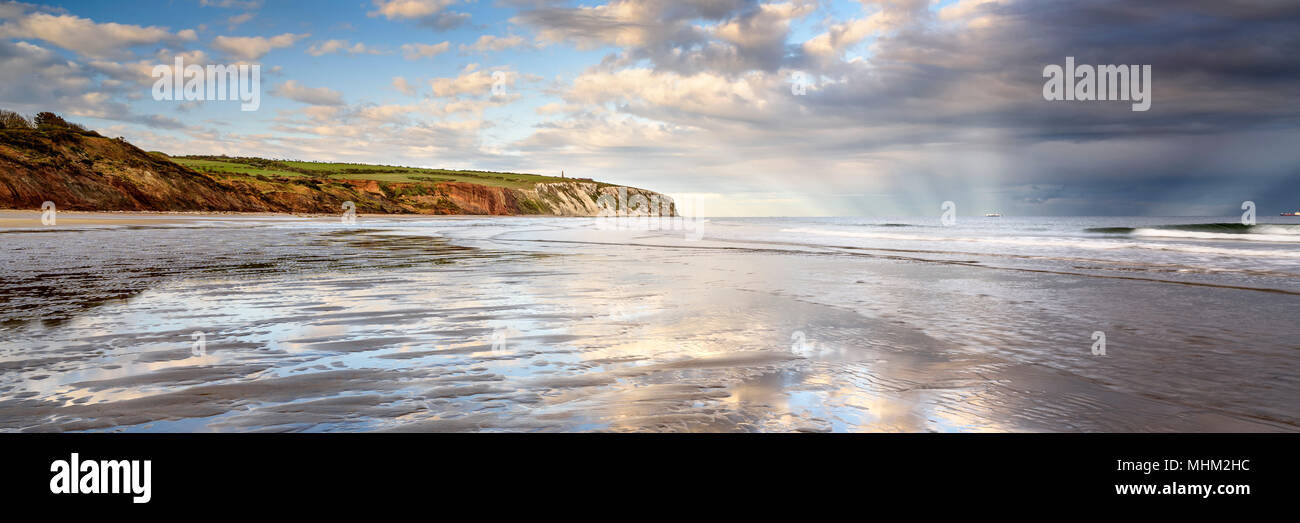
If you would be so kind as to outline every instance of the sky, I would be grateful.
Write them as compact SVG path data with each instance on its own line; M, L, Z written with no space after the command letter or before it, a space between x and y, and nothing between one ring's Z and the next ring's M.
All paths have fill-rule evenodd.
M955 202L958 214L1238 216L1243 201L1255 201L1261 216L1300 209L1300 2L1290 0L1093 0L1085 2L1001 0L616 0L611 2L524 0L147 0L0 3L0 107L28 114L47 110L144 148L174 154L204 154L561 174L641 187L672 195L685 212L706 216L937 216L944 201ZM262 70L260 108L242 112L237 101L155 100L153 68L179 57L196 65L258 64ZM1151 65L1151 108L1138 112L1122 101L1049 101L1043 96L1045 66L1064 65L1067 55L1080 64Z

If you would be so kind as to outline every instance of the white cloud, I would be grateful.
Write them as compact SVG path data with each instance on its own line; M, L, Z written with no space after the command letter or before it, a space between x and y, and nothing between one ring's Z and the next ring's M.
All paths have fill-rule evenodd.
M1002 4L1007 4L1009 0L960 0L938 11L939 19L946 22L954 22L961 21L972 27L987 27L995 23L997 19L997 7Z
M241 9L258 9L263 5L263 0L200 0L200 6L206 7L236 8Z
M474 43L469 45L461 44L459 48L461 52L472 51L484 52L487 51L499 51L516 47L531 47L529 43L522 37L514 35L504 37L486 34L479 37Z
M477 69L478 64L468 64L456 78L435 78L431 83L434 95L440 97L456 97L467 95L476 97L491 94L494 83L500 82L501 86L507 90L514 86L519 77L517 72L501 69L490 71Z
M255 13L249 12L229 17L227 20L228 25L232 28L247 22L255 17Z
M445 41L438 44L421 44L417 43L411 44L403 44L401 47L405 58L409 60L416 60L424 58L432 58L449 50L451 42Z
M374 0L375 10L369 12L368 16L382 16L390 20L402 19L418 21L420 25L437 29L449 29L459 25L470 18L469 14L450 11L446 8L456 3L456 0Z
M130 89L134 87L151 87L158 79L152 75L153 68L158 64L171 65L178 56L187 64L206 64L211 62L206 53L201 50L174 52L166 50L160 50L152 56L146 59L130 62L117 62L106 60L91 60L85 65L105 76L101 80L101 86L119 87ZM140 92L128 94L146 94Z
M843 54L848 48L873 36L887 35L917 22L921 17L926 16L925 5L914 2L881 2L878 9L866 16L830 25L825 33L820 34L801 44L801 49L816 61L819 66L828 66L842 58ZM958 3L940 10L941 17L954 13L953 8L958 8L956 12L965 13L970 9L971 0L963 0ZM993 5L1000 0L973 0L981 4Z
M322 42L318 42L309 46L306 52L313 56L319 56L341 52L346 52L350 54L370 54L374 55L383 54L381 50L366 46L365 44L358 42L354 44L347 40L335 39Z
M174 33L163 27L130 25L114 23L97 23L89 19L71 15L58 15L36 12L10 19L0 26L0 38L16 38L39 39L86 56L99 58L128 55L130 47L163 43L175 45L185 41L197 40L197 34L192 30L184 30Z
M393 78L392 84L395 89L404 94L410 96L415 96L417 92L416 88L403 77L399 76Z
M118 71L125 80L120 81L110 77L107 81L96 83L95 77L105 73L97 66L86 67L67 60L54 51L26 42L11 43L0 39L0 72L25 80L21 82L0 82L0 100L4 100L7 109L30 113L50 110L66 115L106 119L139 124L152 127L177 129L185 126L178 121L167 117L134 113L128 105L117 100L132 87L136 85L129 70L134 65L122 65ZM119 66L106 61L105 66Z
M288 80L271 91L271 94L311 105L328 106L335 106L344 104L341 94L337 91L324 87L313 88L304 86L293 80Z
M307 38L310 34L299 34L286 33L271 37L238 37L218 36L211 42L211 47L222 52L235 59L249 61L260 59L273 49L278 48L290 47L300 40Z
M376 10L371 12L370 16L381 15L389 19L418 19L437 14L447 7L455 3L455 0L375 0Z
M681 123L698 124L698 120L728 120L754 122L778 116L776 109L788 92L786 83L780 74L753 73L736 78L717 73L699 73L692 75L681 75L671 72L659 72L644 68L632 68L615 71L592 71L576 77L572 86L563 96L567 102L586 106L613 103L620 105L622 110L650 118Z
M699 2L669 2L657 0L614 0L606 4L587 7L545 7L527 11L511 19L512 23L534 27L540 41L558 43L569 42L581 49L598 49L609 46L622 48L619 54L606 60L606 66L626 65L647 59L660 68L682 71L724 71L738 73L753 69L774 70L780 67L785 56L790 22L814 13L815 4L807 0L760 4L744 0L715 0Z

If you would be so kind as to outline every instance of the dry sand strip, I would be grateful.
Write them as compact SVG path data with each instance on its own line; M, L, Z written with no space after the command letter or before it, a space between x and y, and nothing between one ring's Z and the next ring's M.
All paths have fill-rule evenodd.
M310 221L338 221L339 214L244 212L136 211L58 211L56 216L57 226L170 225L191 224L212 221L278 222L299 220ZM41 210L0 209L0 229L13 229L51 227L41 224ZM371 218L396 221L459 220L469 220L487 218L512 218L512 216L472 215L377 214L357 213L359 219Z

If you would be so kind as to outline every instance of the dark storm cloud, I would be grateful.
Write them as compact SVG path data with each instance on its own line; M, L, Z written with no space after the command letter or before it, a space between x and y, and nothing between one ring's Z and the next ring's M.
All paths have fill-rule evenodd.
M1023 145L1047 142L1098 142L1086 154L1050 159L1031 153L1017 155L1018 166L1006 169L1015 176L1066 183L1049 196L1032 191L1021 199L1026 208L1053 209L1051 200L1072 194L1076 213L1124 214L1237 213L1240 200L1252 199L1270 211L1297 205L1300 156L1295 152L1300 106L1300 4L1293 2L1105 2L1037 2L985 8L1001 22L988 31L942 32L917 26L882 40L876 59L894 63L904 72L890 76L946 109L887 115L902 121L924 124L935 131L933 138L949 138L955 129L978 127L1004 130L1000 137ZM1150 64L1153 71L1153 104L1149 112L1132 112L1124 102L1047 102L1040 97L1043 65L1063 63L1065 56L1074 56L1078 64ZM956 93L975 91L1007 93L986 108L943 103ZM952 51L946 59L928 63L916 58L935 48ZM848 103L853 107L881 107L882 98L866 103ZM888 96L897 96L897 85Z
M1295 57L1300 55L1300 10L1296 3L1254 2L1255 6L1226 6L1219 2L1146 2L1108 1L1084 3L1051 1L1006 5L987 4L982 9L996 22L988 27L945 29L929 20L880 39L867 69L843 64L830 69L851 79L808 99L823 110L847 115L941 126L989 126L1010 129L1024 139L1105 139L1130 134L1207 133L1293 121L1300 112L1300 67ZM1041 97L1044 65L1063 64L1066 56L1073 56L1078 64L1135 64L1152 65L1154 89L1152 110L1135 115L1124 102L1048 102ZM963 96L980 102L962 103Z
M585 90L570 102L613 101L618 112L707 132L735 155L827 165L869 163L875 180L898 193L954 192L968 200L987 201L1013 212L1052 214L1143 214L1175 208L1184 201L1189 212L1229 211L1251 196L1277 206L1300 197L1294 180L1300 159L1293 144L1300 112L1300 1L1089 1L987 2L956 18L920 0L864 1L867 19L828 21L831 52L791 40L787 22L811 13L788 11L774 19L768 5L732 2L686 3L670 10L665 2L617 2L613 8L551 8L527 12L518 19L555 38L622 48L593 70L616 74L619 69L649 62L656 75L721 75L733 83L755 72L775 76L798 70L814 80L806 96L792 96L788 81L749 84L758 93L703 107L661 92L627 93L636 87L608 79L612 94L602 99ZM1063 65L1068 55L1081 65L1150 65L1153 79L1151 110L1134 112L1130 101L1050 101L1043 99L1044 66ZM834 187L856 183L851 175L823 174L821 181ZM851 48L862 58L844 59ZM741 29L727 38L726 26Z
M547 8L525 12L517 19L558 37L592 45L623 44L623 55L609 58L600 66L609 70L649 59L655 70L685 74L704 72L738 75L754 71L772 72L784 67L831 79L797 102L814 113L791 124L812 127L858 126L863 122L932 126L939 135L966 127L1000 127L1024 139L1101 139L1129 134L1170 134L1217 132L1294 120L1300 110L1300 60L1300 2L1254 1L1245 3L1103 0L1084 3L1059 1L984 4L976 10L993 22L983 26L944 23L922 0L870 2L899 21L897 30L878 36L864 61L820 63L799 51L783 24L757 23L763 9L748 1L680 2L617 2L628 9L586 8ZM1062 63L1071 55L1077 64L1152 65L1154 80L1153 110L1135 115L1126 102L1050 102L1042 99L1043 66ZM736 44L701 29L700 23L734 24L750 41ZM789 115L775 111L765 116L774 122L790 122ZM788 85L776 85L774 94L783 95ZM745 116L762 122L762 114Z

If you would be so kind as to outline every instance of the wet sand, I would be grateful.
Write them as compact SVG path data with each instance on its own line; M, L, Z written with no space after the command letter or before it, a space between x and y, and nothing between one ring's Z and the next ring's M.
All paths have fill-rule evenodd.
M57 230L6 230L0 325L0 431L1294 431L1300 426L1293 295L1093 277L1085 273L1029 273L968 252L955 264L950 256L877 254L825 246L790 246L722 238L687 241L672 231L594 231L590 220L530 218L369 218L349 227L327 219L255 217L82 217L105 228L81 229L61 213ZM1094 329L1110 335L1109 355L1097 358L1089 350ZM195 352L195 332L204 332L204 350Z

